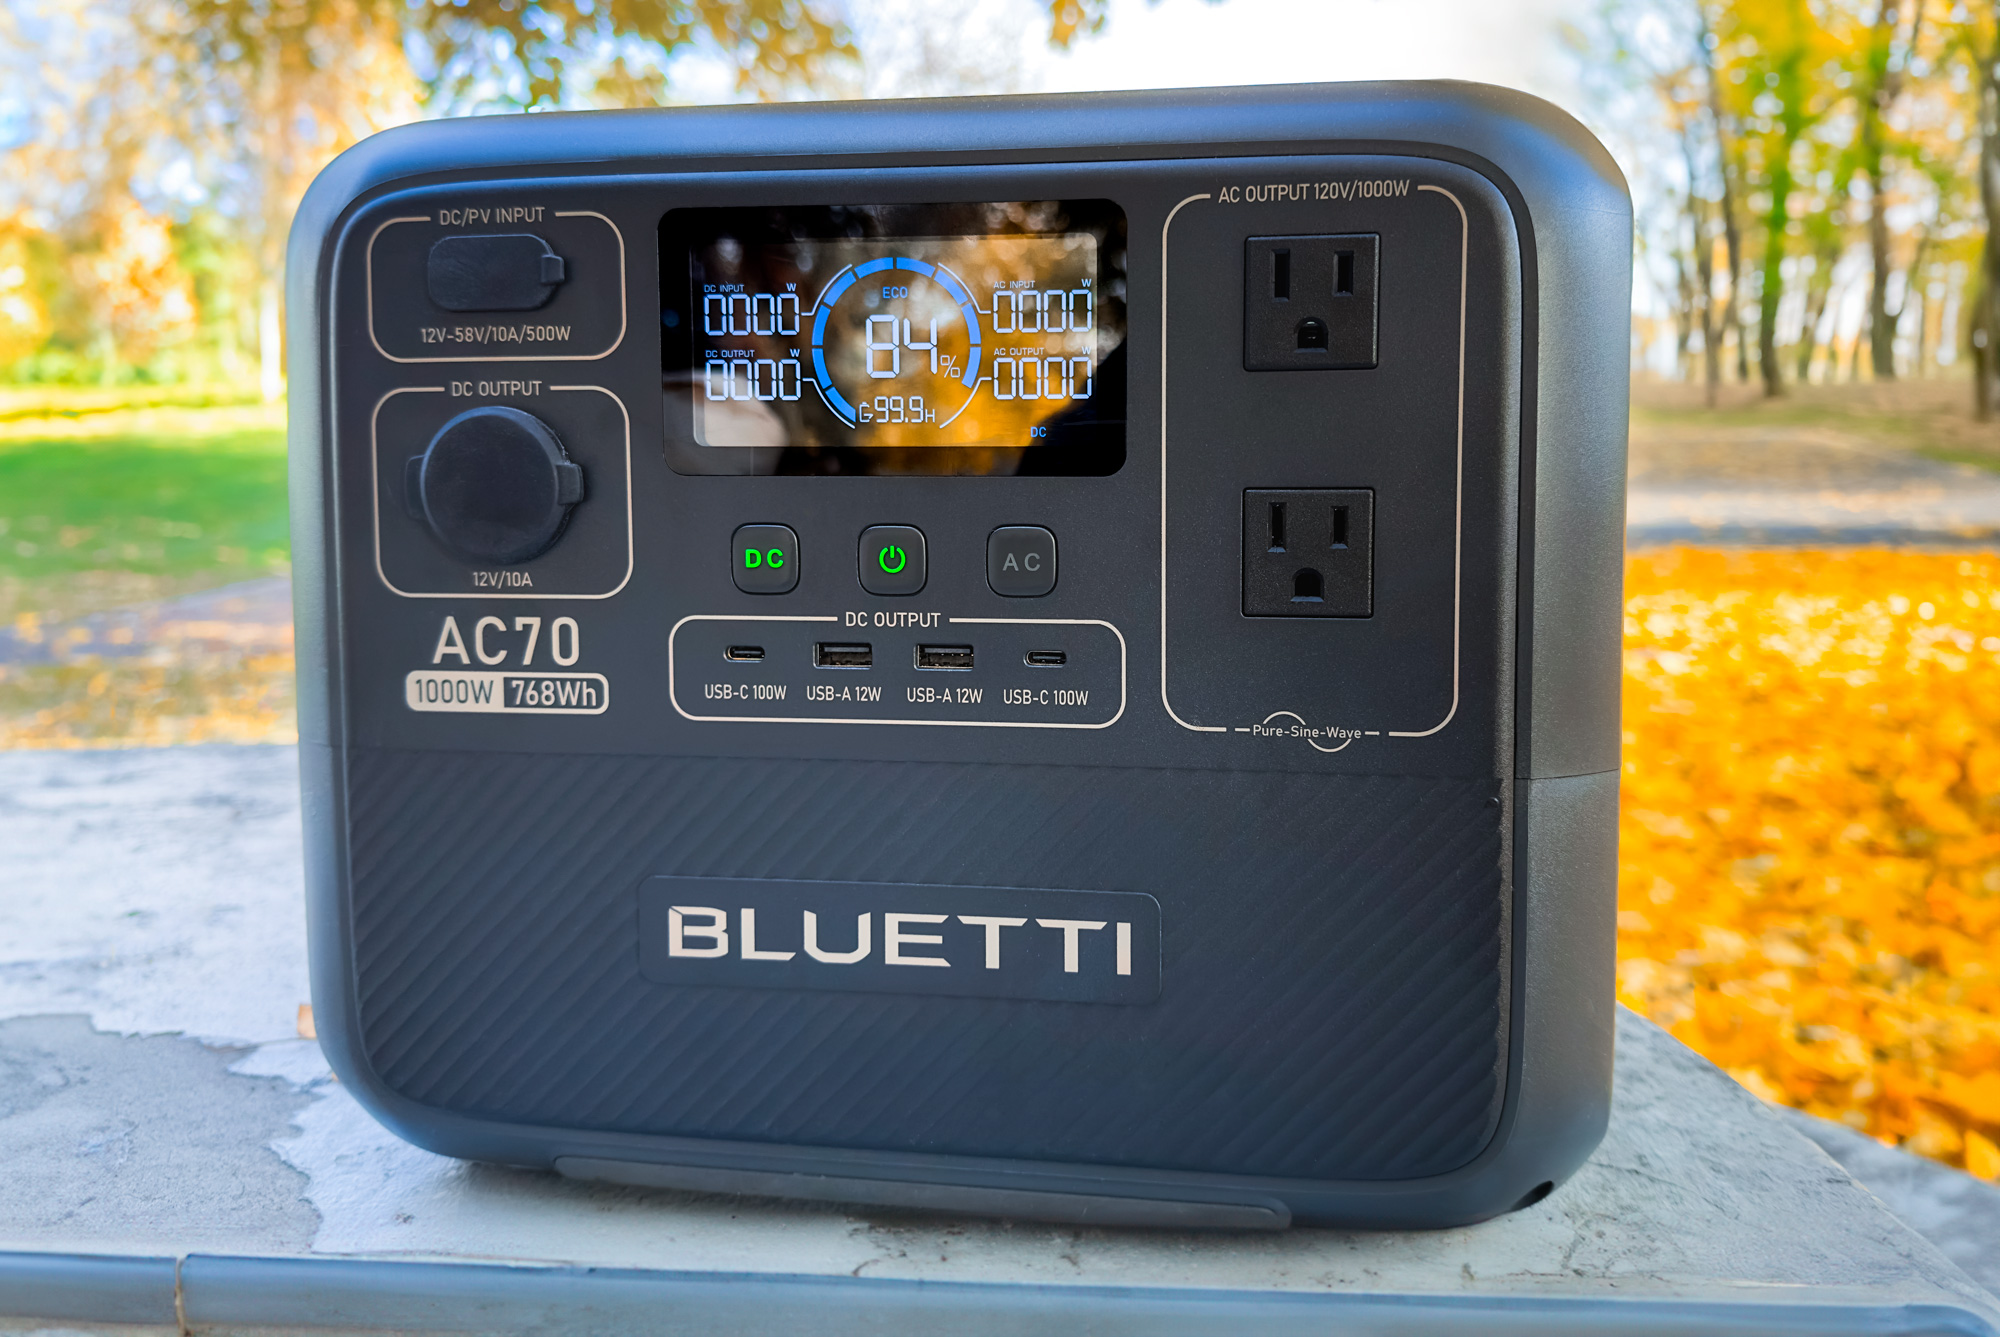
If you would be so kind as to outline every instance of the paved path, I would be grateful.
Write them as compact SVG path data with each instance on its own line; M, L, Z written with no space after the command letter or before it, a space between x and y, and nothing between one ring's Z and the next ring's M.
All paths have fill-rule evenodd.
M1538 1206L1470 1228L1404 1234L1307 1230L1252 1236L1047 1227L627 1189L439 1158L399 1142L356 1106L294 1024L306 991L295 750L272 747L0 755L0 1165L0 1315L11 1301L88 1319L104 1285L184 1285L188 1311L310 1320L342 1284L391 1308L427 1296L425 1328L444 1325L440 1286L479 1311L482 1330L518 1331L502 1293L523 1275L543 1299L589 1275L623 1275L687 1329L762 1331L789 1324L836 1332L1037 1331L1019 1310L1042 1304L1040 1320L1107 1332L1764 1332L2000 1332L2000 1306L1961 1267L2000 1282L1991 1235L2000 1195L1956 1172L1888 1152L1890 1171L1853 1158L1867 1183L1894 1180L1912 1229L1807 1138L1705 1061L1634 1015L1621 1014L1613 1127L1589 1165ZM643 1270L637 1273L469 1273L469 1262ZM55 1252L125 1257L126 1272L68 1271ZM788 1288L804 1287L797 1312L779 1323ZM535 1331L573 1331L574 1309ZM607 1281L578 1299L612 1302ZM1911 1211L1951 1202L1956 1215Z
M1788 546L1880 544L1989 547L2000 545L2000 473L1967 465L1944 463L1823 429L1744 428L1648 424L1634 429L1632 444L1627 523L1629 547L1673 543Z
M0 628L0 665L65 663L94 658L169 663L220 656L244 656L291 651L293 640L290 578L274 577L233 584L179 598L107 611L48 626L30 617Z

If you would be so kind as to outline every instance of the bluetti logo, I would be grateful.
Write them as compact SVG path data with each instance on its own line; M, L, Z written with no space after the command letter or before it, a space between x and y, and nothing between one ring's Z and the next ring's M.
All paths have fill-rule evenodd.
M1159 903L1140 893L659 876L646 880L638 892L641 973L658 983L717 987L903 993L1133 1004L1151 1002L1159 995Z

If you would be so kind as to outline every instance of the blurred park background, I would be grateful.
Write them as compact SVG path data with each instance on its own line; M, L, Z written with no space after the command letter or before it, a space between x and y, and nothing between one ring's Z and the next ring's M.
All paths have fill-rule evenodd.
M1468 77L1525 88L1561 103L1598 132L1625 168L1638 208L1620 940L1620 994L1760 1093L2000 1181L2000 425L1992 419L2000 322L2000 6L1935 0L698 0L0 0L0 748L282 742L293 738L280 289L285 230L300 192L331 156L375 130L415 118L730 100L930 95L1365 78Z

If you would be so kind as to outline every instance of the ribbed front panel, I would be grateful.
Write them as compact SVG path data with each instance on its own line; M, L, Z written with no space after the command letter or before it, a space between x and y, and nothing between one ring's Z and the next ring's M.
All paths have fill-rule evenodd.
M1049 767L374 752L351 757L354 938L364 1045L384 1081L413 1100L473 1116L572 1128L1315 1178L1401 1179L1462 1166L1488 1140L1501 1100L1505 966L1500 816L1492 782ZM1149 1006L665 987L638 974L637 887L657 874L1148 891L1162 906L1162 996Z

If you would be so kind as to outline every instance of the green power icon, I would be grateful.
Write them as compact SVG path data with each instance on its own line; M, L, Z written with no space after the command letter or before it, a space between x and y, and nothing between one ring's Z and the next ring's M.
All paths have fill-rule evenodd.
M907 563L907 554L903 548L893 545L882 547L878 553L878 563L883 573L894 574L902 571Z
M761 566L773 569L782 568L785 564L783 550L776 547L761 551L750 546L744 550L743 558L746 569L755 569Z

